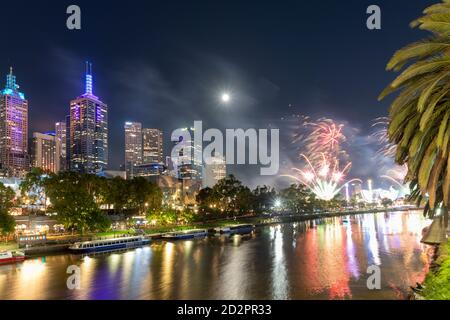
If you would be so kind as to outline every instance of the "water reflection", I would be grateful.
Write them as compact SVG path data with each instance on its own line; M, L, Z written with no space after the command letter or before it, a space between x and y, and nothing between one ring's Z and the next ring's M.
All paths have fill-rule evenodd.
M429 249L420 243L421 229L430 223L417 212L405 213L383 213L327 219L263 227L250 236L226 236L176 242L155 242L150 246L127 252L101 254L84 257L69 255L61 255L29 260L20 265L0 266L0 299L389 299L404 298L409 286L421 281L428 270ZM379 265L382 272L382 291L369 291L366 287L367 267L374 264ZM81 290L69 291L66 285L68 275L66 271L69 265L78 265L81 270Z

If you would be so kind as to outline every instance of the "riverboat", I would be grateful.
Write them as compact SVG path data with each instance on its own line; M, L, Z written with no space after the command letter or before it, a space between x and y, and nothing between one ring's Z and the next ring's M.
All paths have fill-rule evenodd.
M83 242L79 242L70 247L69 246L69 250L76 253L86 253L106 251L110 251L119 250L138 247L146 245L150 243L150 240L145 238L144 236L136 236L134 237L125 237L112 239L98 240Z
M236 225L223 227L215 228L214 231L219 234L242 234L251 233L255 228L255 226L250 224L243 224L241 225Z
M188 230L184 231L167 233L162 236L163 239L172 240L179 240L196 238L203 237L207 236L208 234L207 230L203 229L200 229L196 230Z
M22 262L25 260L25 254L21 252L15 252L7 251L5 252L0 252L0 265L7 264Z

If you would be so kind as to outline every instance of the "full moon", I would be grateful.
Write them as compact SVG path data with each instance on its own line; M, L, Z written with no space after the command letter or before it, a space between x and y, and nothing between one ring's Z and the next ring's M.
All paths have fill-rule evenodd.
M231 98L230 94L226 93L223 93L221 97L222 102L226 103L230 102Z

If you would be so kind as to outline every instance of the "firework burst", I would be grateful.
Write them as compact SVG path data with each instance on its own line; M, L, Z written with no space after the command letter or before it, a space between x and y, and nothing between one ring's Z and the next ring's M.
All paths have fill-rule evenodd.
M347 161L348 157L347 153L342 149L341 144L346 141L343 124L339 124L330 119L321 118L317 122L313 122L307 117L298 117L298 126L293 139L293 143L301 143L301 148L300 159L304 161L305 165L303 169L293 168L294 174L285 176L293 179L305 185L315 194L317 198L327 201L331 200L336 197L346 184L355 181L361 181L357 179L345 181L345 178L352 166L351 162ZM341 162L346 163L341 170Z
M315 166L311 160L306 155L302 154L302 158L306 161L307 165L304 169L292 168L298 174L294 175L285 175L307 186L319 199L327 201L334 199L339 192L345 187L345 185L355 181L360 181L359 179L355 179L348 181L344 181L345 176L349 171L351 167L351 163L349 163L341 170L338 166L337 161L332 161L335 163L331 163L326 157L325 154L322 154L322 160L319 166Z
M372 136L378 143L380 147L377 153L384 156L389 157L395 157L396 149L396 145L390 142L388 132L389 122L389 118L385 117L381 117L374 120L372 127L379 129L373 133Z

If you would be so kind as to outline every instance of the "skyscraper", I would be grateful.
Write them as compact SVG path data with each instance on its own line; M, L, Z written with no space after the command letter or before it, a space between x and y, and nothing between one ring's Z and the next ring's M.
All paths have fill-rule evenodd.
M85 93L70 103L70 115L69 132L70 142L69 146L70 166L70 170L75 172L95 174L106 169L108 165L108 106L93 94L93 84L92 65L87 62L86 73Z
M184 137L182 136L179 137L179 141L175 142L175 146L176 144L183 143L184 147L177 156L172 159L173 162L176 167L176 170L178 174L178 178L184 180L201 180L202 176L202 163L198 159L202 159L202 146L195 143L194 138L194 128L186 128L182 130L190 132L185 136L189 137L187 141L183 141Z
M37 133L33 133L32 159L32 163L33 167L56 173L60 171L60 165L61 143L54 133L39 133L35 132Z
M143 152L143 158L142 162L145 164L155 163L162 164L164 163L163 154L163 134L161 130L157 129L146 129L148 128L142 130Z
M125 131L125 167L127 175L127 179L132 179L134 176L134 166L142 164L142 124L137 122L127 122L124 127Z
M66 122L64 121L62 122L57 122L55 125L55 129L56 139L59 141L60 145L60 151L58 155L57 155L59 159L60 165L60 170L66 170L66 142L67 136L66 138L67 132L66 128L67 130Z
M208 159L205 159L205 163L203 167L203 188L207 187L212 188L221 180L225 178L227 174L225 157L216 155Z
M16 79L11 68L6 81L6 86L4 90L0 91L0 168L2 173L8 176L19 177L23 176L29 169L28 140L28 103L23 93L19 91L19 85L16 84Z

